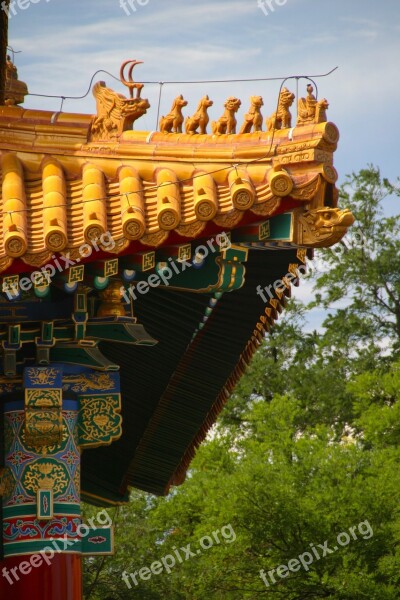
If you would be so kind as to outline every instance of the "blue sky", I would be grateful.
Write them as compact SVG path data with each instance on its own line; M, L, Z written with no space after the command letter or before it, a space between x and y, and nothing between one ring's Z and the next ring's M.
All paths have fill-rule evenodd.
M22 11L16 4L16 13L10 20L10 45L23 52L16 57L20 78L27 82L31 92L67 95L81 95L87 90L92 74L99 69L105 69L117 75L122 61L128 58L142 59L144 63L135 69L138 80L154 81L264 77L324 73L339 65L339 70L328 78L318 80L320 97L326 97L330 103L328 116L341 130L341 138L335 161L341 183L347 173L358 170L370 163L380 166L384 176L394 179L400 175L398 143L400 128L400 0L271 0L274 10L265 15L255 0L131 0L134 8L127 7L129 15L120 7L120 0L37 0ZM264 99L264 117L275 110L279 81L250 83L179 85L164 86L161 113L168 112L173 98L180 92L189 100L188 115L196 108L198 99L207 92L214 101L211 118L220 117L223 102L228 95L235 95L242 99L242 114L247 111L249 95L262 95ZM158 86L146 84L143 96L149 98L152 107L138 123L137 128L152 130L156 124ZM65 111L93 113L96 108L90 93L85 100L64 103ZM59 110L59 101L29 97L26 107ZM127 90L103 74L95 78L103 80L123 94ZM388 212L398 213L398 200L393 199L387 207ZM305 95L305 81L299 83L301 95ZM289 82L287 86L296 92L295 82Z
M294 74L326 72L337 65L340 69L329 78L319 80L320 95L330 101L329 118L339 126L342 136L335 162L342 181L345 174L371 163L379 165L387 177L400 175L397 146L400 129L400 78L397 73L400 56L400 0L288 0L265 15L254 0L173 0L135 0L129 16L120 6L120 0L37 0L22 11L16 4L16 14L10 19L10 43L22 53L16 57L21 78L28 83L31 92L71 95L84 94L94 71L103 68L117 74L122 60L135 57L145 62L135 70L139 79L156 81L256 77L271 77ZM213 116L219 116L226 95L234 94L242 99L244 113L251 93L264 97L264 116L274 111L279 82L260 83L215 85L216 84L166 86L163 93L162 112L168 111L171 99L179 92L189 99L188 113L195 108L198 98L207 92L214 100ZM153 106L140 122L139 128L154 129L156 119L157 86L145 86L145 94ZM80 112L94 112L94 101L90 95L84 100L65 103L64 110ZM60 103L31 97L26 106L57 109ZM118 87L118 83L102 75L110 85ZM300 92L304 95L305 83L300 82Z
M400 56L400 0L288 0L281 6L274 2L272 11L266 7L267 15L257 6L257 0L198 0L132 0L135 11L127 5L128 16L117 0L37 0L22 11L16 4L16 14L10 19L10 44L23 52L17 56L20 77L28 83L31 92L80 96L86 91L92 74L102 68L117 74L122 60L135 57L145 62L135 70L137 78L153 81L262 77L278 77L282 75L323 73L338 65L340 69L328 78L319 80L319 94L330 101L329 118L337 124L341 132L341 141L336 157L336 165L342 181L345 174L371 163L379 165L386 176L395 178L400 172L396 149L400 130L400 78L397 73ZM246 111L249 95L258 93L264 97L264 117L274 110L280 82L259 82L248 84L213 84L164 86L161 112L169 111L171 99L179 92L189 99L188 113L195 108L198 99L207 92L214 101L215 116L219 116L226 95L235 94L243 100L242 112ZM158 86L149 85L144 88L152 106L138 126L144 129L155 128ZM94 112L94 101L91 94L84 100L67 102L63 109L73 112ZM38 108L58 109L59 102L31 97L26 106ZM108 85L118 87L118 83L102 74L95 79L106 79ZM306 84L301 81L299 90L304 96ZM296 91L295 82L289 82L289 87Z

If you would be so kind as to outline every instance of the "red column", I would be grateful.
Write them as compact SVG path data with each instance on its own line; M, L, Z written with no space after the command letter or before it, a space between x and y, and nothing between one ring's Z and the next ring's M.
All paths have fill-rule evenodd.
M43 560L40 566L31 566L32 555L11 557L0 562L0 600L82 600L82 578L81 557L76 554L57 554L47 563Z

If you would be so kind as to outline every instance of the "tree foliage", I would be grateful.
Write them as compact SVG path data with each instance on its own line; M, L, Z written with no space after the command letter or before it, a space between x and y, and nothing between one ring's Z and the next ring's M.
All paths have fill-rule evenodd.
M335 315L329 314L328 318L332 321L331 333L340 336L340 343L344 341L344 334L353 347L358 341L376 344L386 338L390 338L398 352L400 337L400 215L388 217L384 215L382 205L384 200L390 195L399 196L399 188L393 185L386 179L382 179L379 169L370 167L348 178L342 187L340 195L343 204L352 210L356 218L356 223L349 235L339 244L332 249L321 251L328 268L327 272L317 278L315 287L318 292L315 303L329 309L331 304L346 300L346 307L339 309ZM334 336L330 336L330 342L334 342Z

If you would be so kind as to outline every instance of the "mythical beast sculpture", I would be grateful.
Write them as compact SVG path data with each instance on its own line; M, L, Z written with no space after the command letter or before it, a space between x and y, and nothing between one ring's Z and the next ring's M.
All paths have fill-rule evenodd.
M307 246L316 248L321 247L329 247L340 241L346 233L348 228L354 223L354 215L347 209L321 207L323 208L312 209L304 213L297 213L297 243L302 246Z
M229 97L224 104L225 110L223 114L218 121L212 121L212 133L221 135L222 134L235 134L236 132L237 121L236 120L235 114L239 109L241 105L240 99L233 97Z
M207 134L207 126L209 122L208 109L210 107L213 105L213 101L210 100L208 95L205 95L200 101L198 105L197 110L191 117L187 117L185 123L185 127L186 133L191 134L197 133L197 129L200 128L200 134Z
M162 116L160 120L160 131L163 133L182 133L182 127L184 119L182 112L183 107L187 106L188 102L183 97L183 95L178 95L175 99L172 105L171 110L166 116Z
M96 98L97 110L97 114L92 124L91 131L91 137L92 141L101 140L111 140L120 136L124 130L130 129L134 121L146 113L150 105L147 99L137 98L127 98L111 89L106 87L104 82L97 82L93 89L93 94Z
M263 98L260 96L251 96L250 99L251 105L248 113L245 114L244 118L244 122L241 128L239 133L250 133L253 127L254 132L258 132L262 130L263 117L260 110L263 105Z
M327 122L327 117L326 112L329 107L328 101L324 98L318 102L313 93L313 87L310 83L307 87L307 98L300 98L298 105L298 113L297 126L309 124Z
M92 123L90 137L92 141L109 141L119 137L123 132L132 127L133 122L145 114L150 105L147 99L141 98L141 92L143 84L134 82L132 76L132 71L136 64L140 64L140 61L132 60L128 60L121 65L120 76L121 82L130 90L130 99L124 96L107 87L104 82L99 82L94 85L93 90L93 94L96 99L97 114ZM125 67L130 65L128 73L128 80L125 79L124 74ZM136 90L136 95L134 98L134 90Z
M267 131L280 130L280 129L291 128L292 124L292 117L289 108L294 103L295 95L288 90L285 86L281 91L279 98L278 105L278 110L271 115L266 121Z

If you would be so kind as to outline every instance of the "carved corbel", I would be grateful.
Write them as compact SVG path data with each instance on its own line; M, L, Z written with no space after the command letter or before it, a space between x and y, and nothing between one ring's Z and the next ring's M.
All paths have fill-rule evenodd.
M348 228L354 223L354 216L348 209L340 210L342 209L325 207L306 211L308 212L296 211L293 213L294 219L294 241L297 245L305 247L329 247L335 244L341 240L347 232Z

